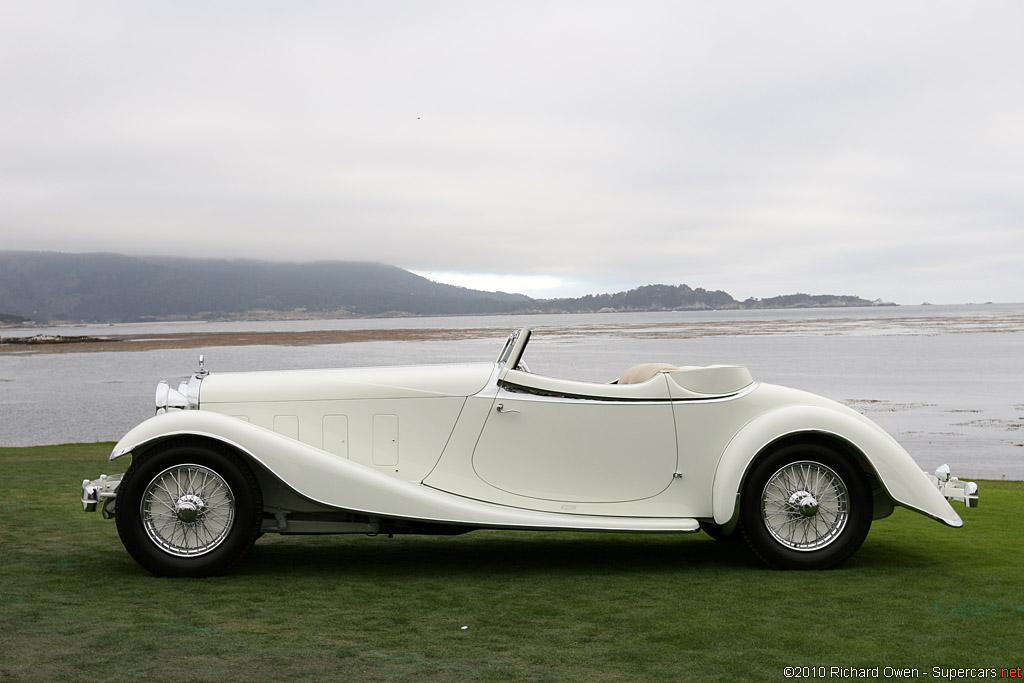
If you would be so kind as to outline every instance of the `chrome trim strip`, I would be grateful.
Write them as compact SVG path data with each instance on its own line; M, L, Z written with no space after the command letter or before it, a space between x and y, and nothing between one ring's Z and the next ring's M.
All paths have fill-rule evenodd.
M522 386L523 392L517 392L506 387L521 387L501 380L498 384L497 396L514 400L561 403L586 404L606 404L655 405L667 403L678 404L697 403L702 404L723 402L735 400L746 396L753 392L761 383L755 382L734 393L721 396L710 396L706 398L652 398L648 399L623 397L619 398L612 397L580 396L569 395L555 396L537 393L537 390Z

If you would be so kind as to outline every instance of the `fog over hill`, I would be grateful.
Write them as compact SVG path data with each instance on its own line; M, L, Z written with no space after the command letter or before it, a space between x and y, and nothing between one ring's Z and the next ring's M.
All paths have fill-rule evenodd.
M432 281L397 267L378 263L352 262L279 263L266 261L136 257L107 253L8 252L0 252L0 315L17 324L19 317L41 323L53 321L111 322L180 319L224 319L261 316L332 317L357 316L493 314L498 313L683 310L873 305L859 297L800 294L739 302L727 293L680 285L648 285L624 292L565 299L536 300L521 294L478 291Z

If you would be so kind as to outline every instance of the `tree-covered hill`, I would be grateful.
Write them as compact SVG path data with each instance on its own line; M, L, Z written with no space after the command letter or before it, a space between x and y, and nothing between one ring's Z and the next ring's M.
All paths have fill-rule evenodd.
M285 312L303 309L309 314L353 315L368 316L402 313L417 315L446 314L479 314L503 312L532 300L522 295L478 291L437 283L399 268L376 263L330 262L300 264L253 261L131 257L114 254L70 254L43 252L0 252L0 312L31 318L37 321L60 320L115 322L173 318L221 318L262 311Z
M359 262L280 263L263 261L136 257L105 253L75 254L49 252L0 252L0 323L13 324L29 319L41 324L50 321L121 322L175 319L214 319L283 315L319 317L409 315L442 315L551 312L647 311L842 306L868 306L873 302L849 296L795 294L764 299L736 300L723 290L710 291L685 285L646 285L628 291L571 298L536 300L524 295L480 291L434 282L396 266Z

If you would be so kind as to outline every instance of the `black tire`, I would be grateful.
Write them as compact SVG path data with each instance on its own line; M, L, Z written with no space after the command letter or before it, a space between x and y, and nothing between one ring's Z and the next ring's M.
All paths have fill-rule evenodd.
M223 573L232 567L252 545L260 531L262 520L262 497L258 483L252 471L242 458L225 447L198 440L182 440L158 446L136 458L118 486L116 521L118 532L126 549L139 564L156 575L199 577Z
M850 558L861 546L869 530L872 518L872 494L865 475L852 458L823 445L794 443L780 448L757 461L750 472L741 494L740 527L749 547L768 565L781 569L826 569L836 567Z

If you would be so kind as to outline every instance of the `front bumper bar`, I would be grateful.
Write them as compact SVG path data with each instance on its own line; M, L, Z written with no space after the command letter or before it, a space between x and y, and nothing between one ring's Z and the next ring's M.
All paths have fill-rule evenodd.
M963 481L956 477L951 476L949 465L942 465L932 474L926 474L931 482L937 487L939 491L945 498L962 502L969 508L979 507L979 488L976 482Z
M123 474L101 475L99 479L93 480L84 479L82 483L82 496L81 500L84 512L95 512L98 503L103 502L102 512L103 517L108 519L114 516L114 509L117 489L120 484Z

